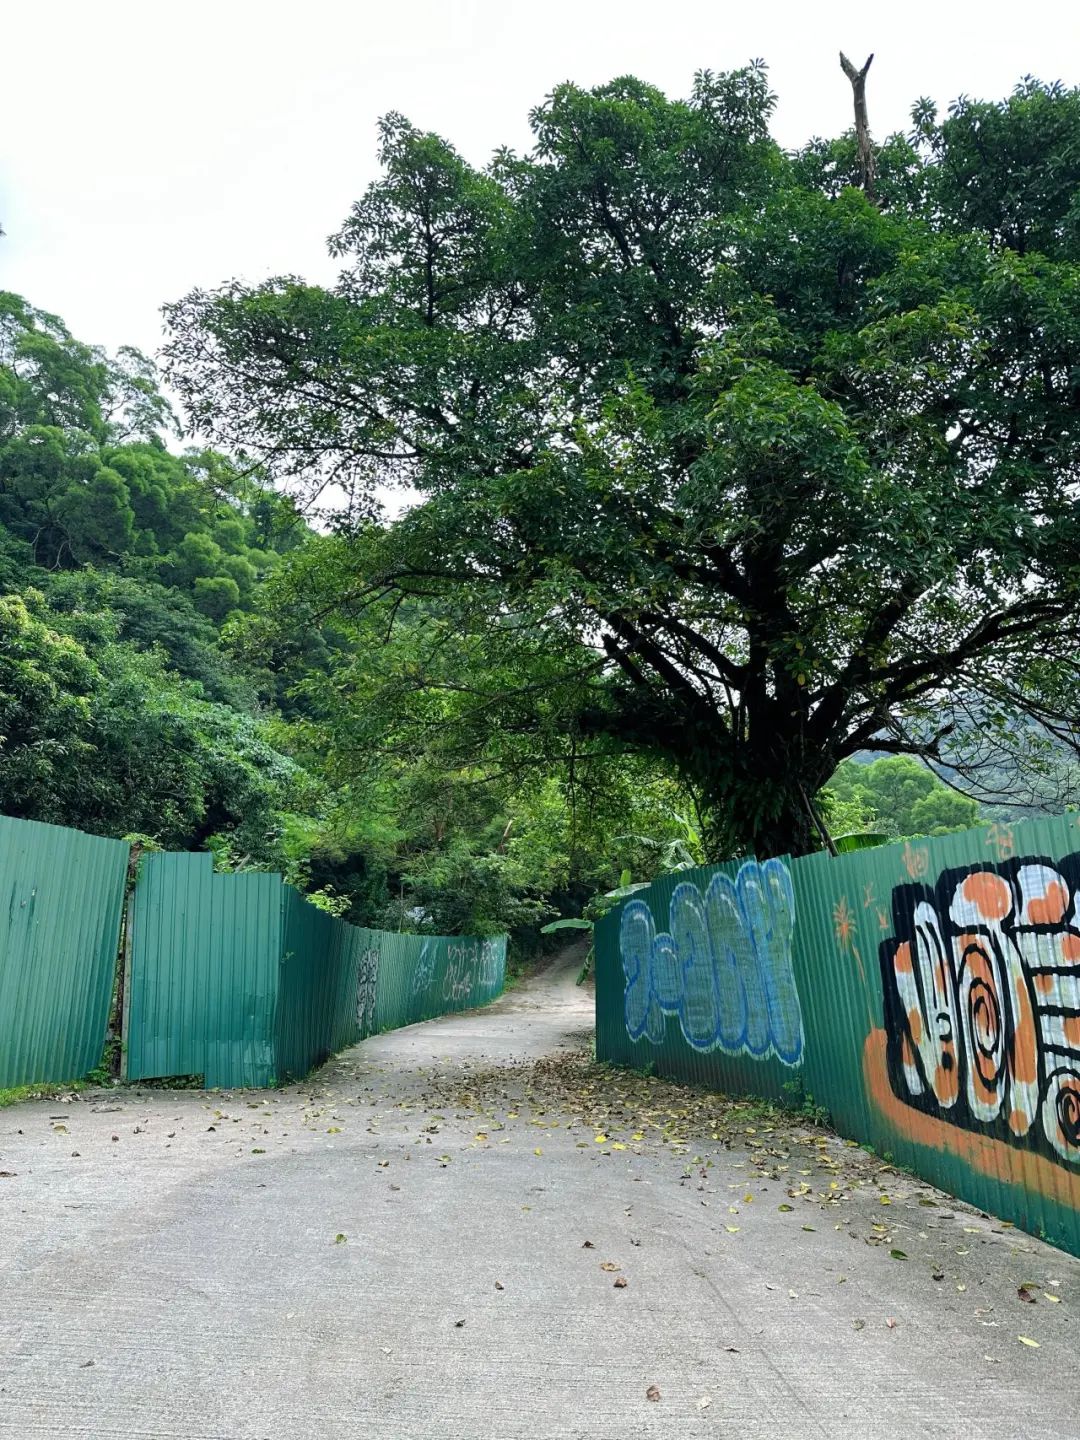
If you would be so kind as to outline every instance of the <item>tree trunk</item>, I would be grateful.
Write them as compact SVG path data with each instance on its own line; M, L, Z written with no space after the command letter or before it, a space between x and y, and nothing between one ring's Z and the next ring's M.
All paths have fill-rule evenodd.
M693 776L706 815L705 848L710 862L741 854L753 854L758 860L786 854L797 856L833 846L814 797L824 781L815 768L801 765L796 756L771 751L766 755L746 756L742 762L710 768L709 774Z

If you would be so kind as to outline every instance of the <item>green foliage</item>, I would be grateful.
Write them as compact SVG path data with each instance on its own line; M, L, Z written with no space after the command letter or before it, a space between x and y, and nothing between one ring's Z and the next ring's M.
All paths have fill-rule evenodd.
M702 71L684 102L627 77L589 91L563 84L532 114L533 148L473 169L445 142L391 115L381 129L382 175L356 204L330 247L346 269L329 291L287 279L192 294L170 307L169 373L199 430L321 490L331 480L351 498L333 541L299 555L291 579L298 601L363 634L363 669L337 676L336 725L365 739L375 696L386 700L397 755L446 771L580 774L628 752L667 769L698 801L709 855L810 850L819 840L810 802L844 759L866 749L952 757L1007 731L985 717L1023 712L1076 736L1067 675L1080 645L1080 527L1075 499L1080 452L1080 262L1076 224L1079 93L1027 82L1000 107L960 101L944 122L920 103L913 137L883 144L878 206L857 190L850 136L785 155L767 134L773 99L760 64L720 76ZM902 823L932 831L962 823L962 805L932 795ZM377 486L415 486L417 502L390 525L374 522ZM380 654L374 636L405 632Z
M130 349L113 359L74 340L57 318L34 310L16 296L0 293L0 579L6 592L0 596L0 810L116 836L138 831L175 848L213 843L220 854L267 865L278 860L283 815L294 805L314 805L315 783L271 743L266 721L255 716L260 677L245 674L223 650L217 624L252 597L257 577L277 561L260 543L292 545L298 524L293 507L207 451L179 457L165 450L159 431L170 419L149 362Z
M158 432L168 413L156 401L152 368L129 352L116 361L75 341L57 320L5 295L0 303L0 589L0 811L137 839L145 847L208 848L219 870L276 867L327 910L359 922L422 930L514 933L517 958L540 946L539 926L550 916L578 909L591 892L615 885L622 865L644 874L664 845L686 835L687 796L649 767L591 758L577 776L556 779L534 763L517 772L493 750L489 765L464 764L453 723L441 748L424 740L453 716L454 696L470 678L490 688L513 684L511 658L454 632L452 615L415 604L391 651L364 617L340 615L328 626L313 611L321 589L306 578L341 574L349 542L307 531L291 503L214 450L171 454ZM418 715L409 679L434 645L448 689Z
M43 596L30 590L26 597L0 597L0 811L14 816L64 824L109 836L141 831L174 848L196 847L220 830L264 860L272 858L278 811L299 802L306 783L296 766L273 748L260 721L201 697L198 688L169 672L156 655L113 643L104 643L93 657L75 639L50 628Z
M888 842L890 837L882 832L865 831L832 836L834 848L837 854L850 853L861 850L875 848Z
M834 826L836 815L860 817L853 829L872 828L890 840L925 835L935 836L971 828L979 822L979 804L945 785L925 766L911 756L885 756L867 765L848 759L838 769L825 791L826 813Z

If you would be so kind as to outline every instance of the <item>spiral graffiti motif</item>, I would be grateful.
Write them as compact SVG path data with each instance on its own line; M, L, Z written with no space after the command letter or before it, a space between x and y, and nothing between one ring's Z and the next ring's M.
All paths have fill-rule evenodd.
M896 1094L912 1105L963 1126L1050 1152L1059 1161L1080 1165L1080 926L1076 912L1080 854L1058 862L1020 857L999 865L944 872L935 886L903 885L893 892L894 937L881 948L891 1083Z
M803 1050L803 1022L791 955L794 926L794 896L790 874L783 861L745 862L735 878L714 874L704 894L693 881L677 885L668 906L669 930L658 932L649 904L634 899L623 908L620 927L620 951L624 975L624 1020L630 1039L658 1045L666 1038L668 1016L676 1017L684 1040L696 1050L748 1054L760 1059L772 1054L788 1065L798 1064Z
M962 1033L968 1059L967 1076L967 1101L974 1114L981 1120L990 1121L1000 1112L1008 1079L1006 1049L1007 1024L1005 994L1000 972L1000 960L986 944L973 937L965 947L960 962L960 1006L962 1018Z
M1080 1163L1080 1066L1070 1069L1058 1069L1048 1077L1042 1109L1043 1128L1047 1140L1058 1155L1071 1163Z

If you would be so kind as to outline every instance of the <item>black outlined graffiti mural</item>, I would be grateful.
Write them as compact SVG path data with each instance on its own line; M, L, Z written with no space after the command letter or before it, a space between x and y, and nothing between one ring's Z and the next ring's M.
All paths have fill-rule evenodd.
M371 1034L374 1028L376 995L380 953L378 945L362 951L359 957L357 971L357 988L356 1021L360 1039L365 1038Z
M667 1015L678 1016L683 1037L695 1050L748 1054L760 1059L772 1054L788 1065L798 1064L804 1051L802 1014L792 966L792 941L795 919L794 895L788 866L777 858L761 863L745 861L734 880L723 874L714 874L704 894L693 882L680 883L669 902L669 932L657 932L650 907L642 900L630 901L622 911L619 940L623 972L625 1024L631 1039L659 1044L664 1039Z
M929 1115L1012 1144L1042 1151L1060 1164L1080 1167L1080 852L1059 861L1016 857L995 865L945 870L934 885L916 883L899 886L892 894L894 936L880 948L890 1085L896 1097Z

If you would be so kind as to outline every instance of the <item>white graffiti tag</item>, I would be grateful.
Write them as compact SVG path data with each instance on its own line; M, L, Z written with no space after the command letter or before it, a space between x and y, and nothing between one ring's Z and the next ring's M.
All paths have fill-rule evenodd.
M356 1021L360 1039L364 1038L373 1032L375 1019L375 1007L380 951L378 947L371 947L361 953L358 961L357 974Z

